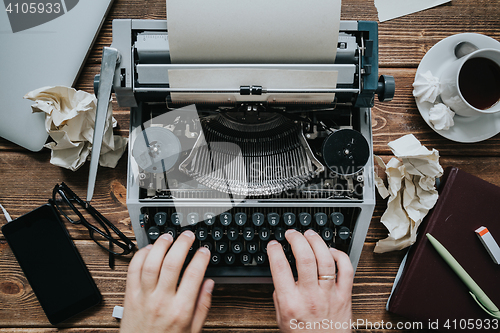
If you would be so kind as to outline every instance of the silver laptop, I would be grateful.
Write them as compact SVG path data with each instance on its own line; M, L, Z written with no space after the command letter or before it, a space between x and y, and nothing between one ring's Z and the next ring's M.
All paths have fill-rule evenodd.
M0 11L0 136L32 151L40 151L47 139L44 123L44 113L33 114L31 109L32 101L22 99L25 94L37 88L59 85L73 86L91 48L92 44L111 5L112 0L40 0L36 1L4 1L5 6Z

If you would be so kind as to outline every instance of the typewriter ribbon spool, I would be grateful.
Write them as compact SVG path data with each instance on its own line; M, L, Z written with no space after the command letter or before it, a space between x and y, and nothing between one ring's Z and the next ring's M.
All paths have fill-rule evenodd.
M174 166L178 159L181 151L181 145L179 139L168 129L161 127L149 127L142 131L133 144L132 154L139 166L147 172L156 173L160 173L168 171Z
M370 152L369 144L363 135L358 131L350 129L342 129L332 133L324 140L322 150L323 158L326 165L329 169L337 174L344 175L350 175L355 174L362 170L369 158Z

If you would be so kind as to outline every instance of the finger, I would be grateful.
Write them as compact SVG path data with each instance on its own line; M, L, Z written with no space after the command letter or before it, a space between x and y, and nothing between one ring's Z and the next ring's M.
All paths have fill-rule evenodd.
M317 265L318 269L318 276L335 276L336 271L335 262L328 248L322 238L313 230L309 228L304 234L312 249L316 258ZM334 280L318 280L319 283L323 285L327 285L331 286L335 285Z
M335 261L338 268L337 277L337 285L340 289L345 290L352 290L354 270L348 255L343 252L331 247L330 252Z
M281 246L277 241L273 240L268 243L267 248L267 253L269 260L270 268L275 289L275 292L279 295L287 295L296 286L294 277L291 270L289 263L285 255Z
M214 281L210 279L204 280L204 282L200 290L199 296L193 320L192 328L192 332L200 332L202 329L209 311L211 305L212 293L214 286Z
M128 268L127 279L127 285L131 287L140 286L141 280L142 269L144 262L150 251L153 246L152 245L148 245L137 252L133 257L130 263Z
M280 326L281 328L281 314L279 304L277 297L276 290L273 293L273 299L275 307L276 315L276 320L279 328Z
M163 265L161 266L160 281L158 284L158 288L162 288L171 292L175 292L181 271L186 259L188 252L194 241L195 237L193 231L187 230L180 234L169 250L163 261Z
M177 295L182 304L182 309L188 313L194 313L196 302L204 277L205 272L210 260L210 251L204 247L200 247L196 252L184 272L179 286L177 290Z
M159 237L155 242L152 248L146 258L143 266L142 271L141 279L142 287L146 290L153 290L157 285L160 272L164 258L173 241L173 237L167 233Z
M293 229L286 230L285 236L292 248L293 254L295 258L297 268L298 280L298 284L308 289L318 285L318 273L315 255L311 247L305 237L299 232Z

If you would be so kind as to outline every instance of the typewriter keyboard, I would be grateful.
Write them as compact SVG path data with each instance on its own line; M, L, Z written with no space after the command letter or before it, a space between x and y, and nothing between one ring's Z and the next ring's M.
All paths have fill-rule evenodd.
M216 215L205 208L194 209L188 212L181 213L172 208L160 208L144 207L140 216L141 222L150 242L154 243L162 233L170 233L175 239L179 234L188 229L194 232L196 239L187 259L188 262L199 246L207 247L211 253L211 259L207 272L207 276L270 276L270 272L266 252L267 243L274 239L281 243L290 264L294 269L294 258L290 246L284 237L287 229L293 228L303 233L309 229L315 230L322 238L328 246L347 252L349 248L353 229L359 213L359 208L341 208L337 207L311 208L286 207L274 208L234 208L229 211Z

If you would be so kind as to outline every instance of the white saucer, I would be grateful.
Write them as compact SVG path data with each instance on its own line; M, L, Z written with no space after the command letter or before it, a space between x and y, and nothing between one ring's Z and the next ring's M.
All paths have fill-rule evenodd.
M429 111L434 104L427 102L420 103L416 99L416 104L422 117L433 130L442 136L453 141L465 143L470 143L482 141L492 137L500 132L500 113L478 116L480 117L464 117L455 115L454 120L455 125L448 130L436 130L429 120ZM500 49L500 43L494 39L484 35L472 33L464 33L448 37L440 41L431 48L422 59L417 70L416 75L425 73L430 70L433 76L440 77L442 71L446 65L456 59L454 52L454 48L459 42L466 41L470 42L480 48L489 48Z

